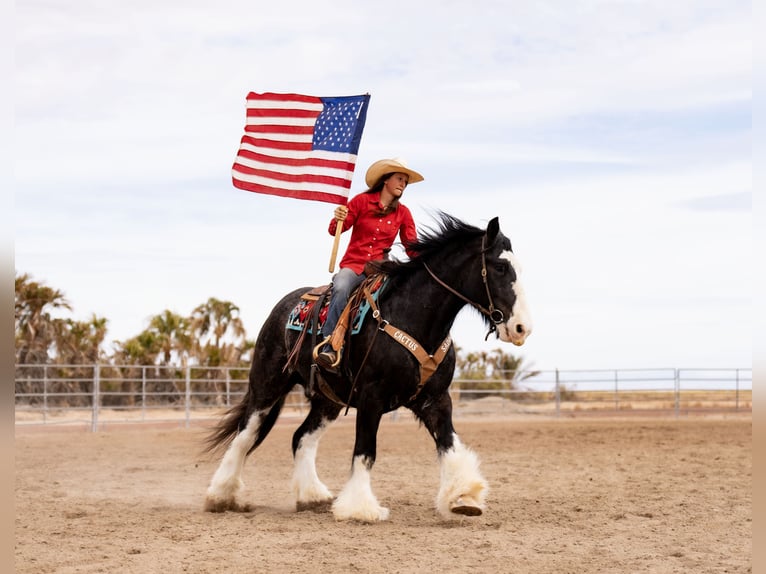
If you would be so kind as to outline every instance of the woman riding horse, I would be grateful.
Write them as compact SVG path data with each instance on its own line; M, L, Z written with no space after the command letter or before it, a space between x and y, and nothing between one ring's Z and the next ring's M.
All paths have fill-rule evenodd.
M332 281L332 294L326 318L321 331L327 338L331 335L351 294L365 278L364 268L368 262L384 259L398 234L409 256L414 255L407 247L417 239L416 227L410 211L400 200L406 187L410 184L423 181L423 176L408 167L402 159L381 159L371 165L366 174L365 181L369 187L367 191L357 195L345 206L336 207L328 232L333 236L340 221L344 232L353 227L349 244ZM334 370L339 362L340 349L334 349L328 341L318 353L317 362L327 370Z

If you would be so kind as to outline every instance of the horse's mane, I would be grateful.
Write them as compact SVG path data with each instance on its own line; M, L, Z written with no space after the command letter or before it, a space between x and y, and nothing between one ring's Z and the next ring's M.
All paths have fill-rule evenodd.
M484 230L468 224L453 216L438 210L434 215L435 222L433 226L422 228L416 241L408 245L409 250L418 253L407 261L399 261L391 260L375 262L373 264L376 269L393 277L406 273L416 268L422 267L422 262L429 259L433 254L442 251L445 247L455 244L461 245L468 240L483 235Z

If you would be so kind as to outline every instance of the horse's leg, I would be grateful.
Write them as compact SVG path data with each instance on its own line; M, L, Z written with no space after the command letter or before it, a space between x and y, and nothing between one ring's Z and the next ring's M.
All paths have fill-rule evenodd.
M455 514L473 516L482 515L489 486L479 470L478 456L461 442L452 424L452 404L449 395L446 391L438 398L425 406L421 404L411 409L428 430L435 442L440 465L440 487L436 499L436 507L439 513L447 519Z
M211 512L222 512L228 510L240 512L249 512L252 508L248 505L241 505L236 500L236 496L244 485L241 476L246 458L264 439L273 426L284 404L283 396L272 407L264 409L248 409L250 414L244 414L247 407L244 401L240 406L240 420L247 420L243 430L239 431L231 442L207 489L205 504L205 510Z
M322 483L317 474L315 461L319 442L332 421L336 419L340 411L341 407L318 397L313 400L309 414L293 435L292 445L294 460L294 468L292 482L293 492L295 496L297 511L312 510L317 511L329 508L334 497L327 487Z
M243 486L241 476L246 458L265 438L273 427L283 407L286 395L292 386L292 382L286 380L272 381L273 387L272 393L264 393L265 385L251 385L248 393L241 403L231 410L225 419L219 424L218 429L210 440L212 446L223 444L234 435L211 481L206 493L205 510L211 512L222 512L228 510L242 512L250 512L251 506L237 503L236 497Z
M332 510L336 520L347 520L351 519L366 522L374 522L388 519L389 509L381 506L372 491L370 474L376 458L376 437L382 413L379 409L364 408L360 405L357 411L356 424L356 437L352 465L351 476L333 503Z

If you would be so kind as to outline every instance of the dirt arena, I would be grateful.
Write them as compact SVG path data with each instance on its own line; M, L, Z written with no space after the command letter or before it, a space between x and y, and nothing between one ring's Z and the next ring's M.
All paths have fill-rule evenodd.
M284 573L570 573L735 573L752 571L752 422L749 416L725 418L653 419L610 419L462 418L455 422L464 442L478 452L491 490L485 515L445 521L434 510L439 473L432 441L412 420L384 421L379 432L378 461L373 471L373 489L383 505L391 508L390 520L377 524L339 523L328 513L295 512L290 496L291 459L290 440L298 420L280 421L265 443L247 460L243 500L254 505L251 514L202 512L205 489L219 461L200 452L204 428L162 428L135 425L93 433L83 429L16 427L15 445L15 568L18 573ZM347 417L331 427L321 444L317 463L320 477L336 493L347 479L353 441L353 421Z

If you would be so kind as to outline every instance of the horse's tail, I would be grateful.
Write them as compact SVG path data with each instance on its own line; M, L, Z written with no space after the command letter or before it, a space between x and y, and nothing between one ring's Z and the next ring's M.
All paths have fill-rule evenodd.
M254 411L251 407L250 396L250 390L241 402L227 410L221 419L212 430L205 440L203 452L214 452L220 448L227 447L239 432L246 427ZM265 414L261 413L258 430L256 434L255 442L250 448L247 454L253 451L264 439L273 427L280 414L287 396L283 395L277 400Z
M249 416L249 391L248 396L225 412L222 418L215 426L205 440L205 452L213 452L229 444L240 430L244 429L247 423Z

